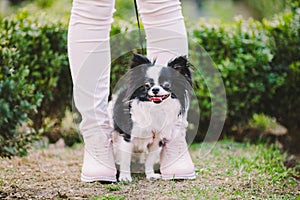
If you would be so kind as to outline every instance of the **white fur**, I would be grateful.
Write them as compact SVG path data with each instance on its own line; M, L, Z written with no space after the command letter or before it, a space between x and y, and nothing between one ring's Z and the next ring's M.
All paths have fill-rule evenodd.
M157 85L159 81L158 82L159 78L160 72L162 68L162 66L158 66L157 65L149 67L149 69L147 71L146 75L147 77L151 77L156 85Z
M131 133L131 137L149 137L149 133L153 131L160 134L161 138L171 138L170 128L178 118L178 115L180 111L180 104L177 99L173 99L169 97L159 104L156 104L152 102L140 102L136 99L132 101L131 106L131 114L133 122L133 129Z

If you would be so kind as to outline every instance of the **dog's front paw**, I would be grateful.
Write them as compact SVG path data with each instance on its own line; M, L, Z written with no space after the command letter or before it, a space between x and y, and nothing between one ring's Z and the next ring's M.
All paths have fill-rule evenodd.
M150 180L155 179L161 179L161 174L155 173L148 173L150 174L146 174L146 179Z
M131 173L120 173L118 180L121 182L132 182L132 178L130 174Z

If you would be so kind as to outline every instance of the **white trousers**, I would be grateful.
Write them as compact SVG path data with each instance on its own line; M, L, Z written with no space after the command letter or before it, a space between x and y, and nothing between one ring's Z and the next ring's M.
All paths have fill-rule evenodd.
M82 121L80 125L80 130L83 136L90 136L94 134L107 134L109 137L111 133L107 111L110 79L110 64L111 62L109 37L114 9L114 0L74 0L70 19L68 37L68 51L72 77L74 86L73 90L75 104L82 116ZM188 50L187 37L181 7L179 0L138 0L138 7L145 30L147 43L147 56L151 59L156 58L158 64L164 65L171 59L180 55L188 55Z

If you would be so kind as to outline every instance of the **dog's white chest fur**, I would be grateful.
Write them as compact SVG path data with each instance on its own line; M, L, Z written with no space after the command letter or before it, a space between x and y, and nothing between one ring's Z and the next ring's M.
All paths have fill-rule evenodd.
M176 99L169 98L160 104L156 104L152 102L141 102L137 100L132 100L130 113L132 118L133 124L133 129L131 135L133 137L143 137L141 138L149 137L149 133L153 132L158 133L162 133L161 139L170 135L165 135L165 129L169 129L174 123L177 119L180 112L180 102Z
M181 106L178 100L170 97L158 105L152 102L143 102L136 99L132 99L130 113L133 124L131 132L131 140L129 143L123 140L122 136L118 134L114 134L114 147L116 163L119 163L121 172L119 180L127 180L131 181L131 175L125 172L130 172L130 164L131 160L134 162L145 163L145 171L147 179L154 178L160 178L159 174L154 173L153 166L154 164L159 162L161 148L160 143L161 140L172 137L172 128L177 120L179 115Z

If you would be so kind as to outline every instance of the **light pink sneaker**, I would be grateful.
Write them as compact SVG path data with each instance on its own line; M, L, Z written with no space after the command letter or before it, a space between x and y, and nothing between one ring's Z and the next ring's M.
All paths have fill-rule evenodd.
M161 159L160 170L162 177L163 180L182 179L195 179L196 177L195 172L194 165L190 156L185 138L184 136L179 136L169 141L165 141L161 154Z
M113 151L112 141L104 134L96 135L84 136L85 147L84 150L84 157L81 175L81 180L84 182L105 181L106 182L116 182L116 169L114 160Z

